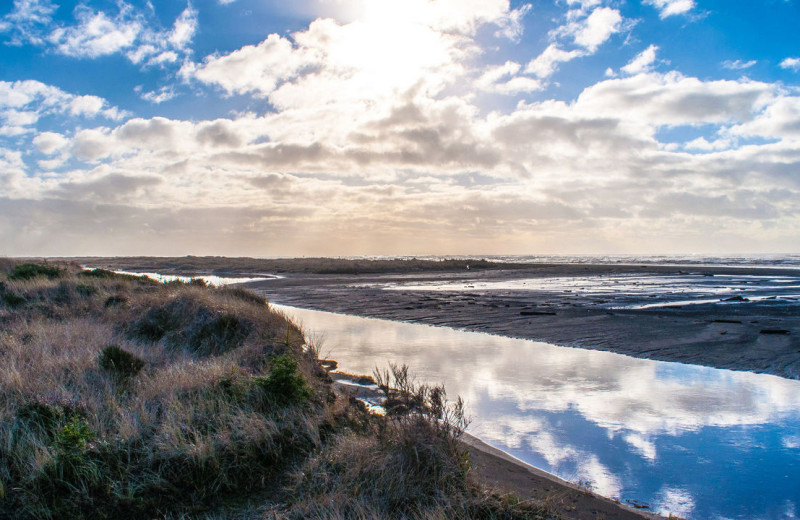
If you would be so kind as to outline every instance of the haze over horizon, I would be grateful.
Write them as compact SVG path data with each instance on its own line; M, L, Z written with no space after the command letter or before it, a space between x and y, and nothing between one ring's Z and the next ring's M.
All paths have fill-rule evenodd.
M16 0L0 4L0 256L218 255L233 256L487 254L692 254L800 253L800 0L729 2L721 0L565 0L524 2L503 0L143 0Z

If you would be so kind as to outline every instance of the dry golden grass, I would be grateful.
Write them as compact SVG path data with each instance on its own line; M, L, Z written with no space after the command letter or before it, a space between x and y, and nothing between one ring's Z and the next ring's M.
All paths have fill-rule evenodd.
M439 389L411 385L402 369L382 382L393 404L389 417L372 417L360 403L337 398L313 348L305 348L301 329L251 293L237 289L217 289L182 283L157 284L147 280L105 272L85 273L70 264L40 268L2 261L0 273L23 273L23 279L0 275L0 518L546 518L546 511L486 494L469 482L469 463L456 440L463 426L461 409L446 406Z

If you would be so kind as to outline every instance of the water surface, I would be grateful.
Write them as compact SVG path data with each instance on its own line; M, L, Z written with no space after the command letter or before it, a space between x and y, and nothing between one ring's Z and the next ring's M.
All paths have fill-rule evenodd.
M640 359L605 352L559 347L543 343L435 327L356 317L273 305L298 319L316 342L322 340L322 354L339 361L341 370L367 374L392 362L408 364L421 381L444 383L450 396L462 395L472 419L469 431L495 447L568 480L586 484L605 496L649 503L654 511L694 519L792 519L800 515L800 382L771 376Z

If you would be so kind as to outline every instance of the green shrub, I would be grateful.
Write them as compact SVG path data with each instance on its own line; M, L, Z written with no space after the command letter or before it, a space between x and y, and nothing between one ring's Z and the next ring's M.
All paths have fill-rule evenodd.
M100 368L107 373L111 374L115 377L122 380L133 378L139 373L144 366L143 360L115 345L110 345L102 351L99 360Z
M85 419L76 415L72 415L69 419L56 433L54 444L59 455L71 457L83 451L94 438L96 434L91 429Z
M30 427L35 427L42 433L49 432L53 432L62 416L62 412L58 409L38 401L31 401L24 404L17 409L16 414L17 418L23 423Z
M149 310L140 319L133 323L130 332L131 336L135 338L154 342L160 340L167 334L175 330L180 327L181 323L180 317L176 310L174 305L169 304L162 307L156 307Z
M84 297L89 297L97 293L97 289L94 285L80 284L76 284L75 288L78 294Z
M301 403L309 399L312 395L312 391L303 378L297 371L298 365L294 359L287 355L276 356L271 361L271 367L268 376L254 378L254 384L267 393L269 398L281 404Z
M29 280L41 276L45 276L50 279L59 277L63 275L65 271L49 265L43 264L36 264L27 263L16 265L12 271L8 276L8 280Z
M198 312L194 322L186 329L186 347L194 353L204 356L221 354L239 347L250 333L251 325L246 321L234 315L226 314L215 316L202 309Z
M106 299L103 305L107 308L109 307L121 305L127 302L129 300L125 296L115 295L116 296L111 296Z
M27 303L27 300L23 297L11 292L5 292L0 297L0 301L4 305L10 308L18 308Z

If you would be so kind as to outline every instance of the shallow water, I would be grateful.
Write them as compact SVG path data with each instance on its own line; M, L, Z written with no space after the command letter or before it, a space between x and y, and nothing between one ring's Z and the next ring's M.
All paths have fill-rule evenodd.
M701 273L676 275L622 274L526 278L508 279L496 281L471 280L462 282L438 281L419 283L392 283L382 285L388 290L413 291L461 292L545 291L552 293L568 293L582 297L602 298L600 307L641 309L679 305L718 304L728 306L754 301L774 300L778 303L796 303L800 297L800 278L796 276L772 275L724 275L706 276ZM656 299L653 303L641 303L647 299Z
M268 274L263 277L222 277L214 275L201 275L191 276L169 275L152 272L133 272L120 270L116 270L115 273L137 276L142 276L164 283L178 281L188 283L194 280L202 280L208 284L219 287L227 285L262 281L272 279L282 278L282 276Z
M389 362L406 363L422 382L444 383L450 396L461 395L473 420L469 432L522 460L574 482L580 482L608 497L649 503L653 511L694 519L771 519L796 518L800 511L800 382L779 377L632 358L612 353L571 348L445 328L355 317L273 305L300 320L312 340L322 343L322 355L338 360L342 371L371 374L375 367L386 367Z

